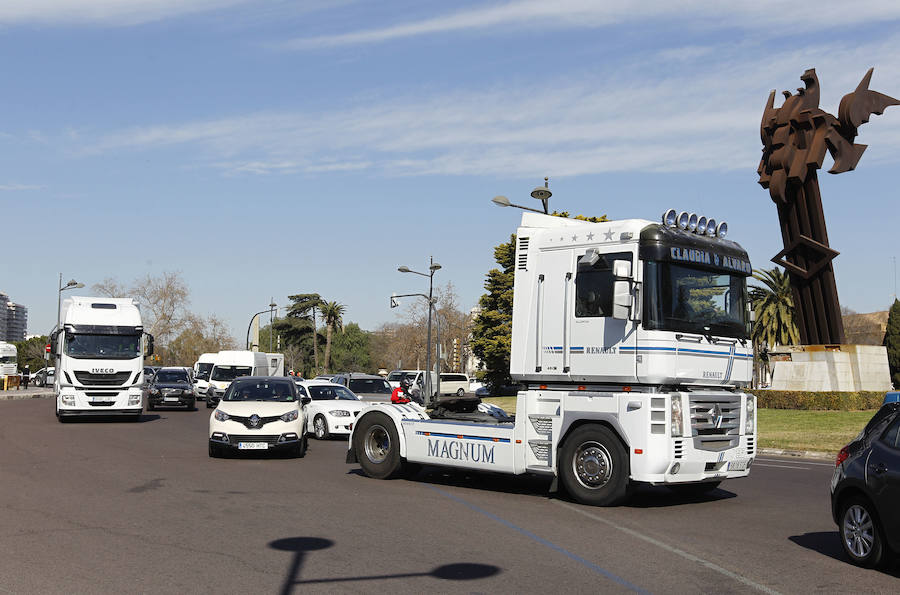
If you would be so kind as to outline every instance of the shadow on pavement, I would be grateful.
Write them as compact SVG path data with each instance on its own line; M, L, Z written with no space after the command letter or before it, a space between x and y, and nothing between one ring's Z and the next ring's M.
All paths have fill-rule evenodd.
M89 424L98 423L107 424L113 422L127 424L152 422L161 419L160 415L146 413L141 415L137 421L121 416L86 416L82 417L76 416L65 418L65 423L70 424Z
M847 564L851 564L842 548L838 531L829 531L825 532L820 532L806 533L802 535L790 536L788 539L792 542L802 547ZM896 578L900 578L900 558L895 557L895 560L886 567L879 570L875 570Z
M269 543L270 548L294 553L291 565L280 590L281 595L287 595L293 592L297 586L317 584L332 584L344 582L357 582L416 577L430 577L439 579L460 581L484 579L498 574L502 570L497 566L475 563L458 563L442 565L427 572L337 577L314 579L302 579L301 574L307 553L330 548L335 544L332 540L318 537L292 537L275 540Z
M631 497L623 506L634 508L656 508L708 503L736 498L736 494L720 487L703 494L688 494L675 491L663 486L654 486L644 485L636 488Z

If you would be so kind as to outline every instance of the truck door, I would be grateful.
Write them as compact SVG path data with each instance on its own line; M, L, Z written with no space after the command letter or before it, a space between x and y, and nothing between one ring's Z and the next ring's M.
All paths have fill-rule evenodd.
M613 380L630 381L636 376L635 354L636 336L633 321L612 318L613 294L613 261L622 260L635 263L632 251L621 251L621 247L609 247L620 251L601 252L602 247L585 249L576 254L575 276L571 298L573 303L570 307L571 317L571 375L576 378L580 376L603 376Z
M536 342L537 354L536 371L542 374L551 375L567 374L570 359L568 354L573 281L572 266L573 253L570 249L545 251L541 253L537 295L537 332Z

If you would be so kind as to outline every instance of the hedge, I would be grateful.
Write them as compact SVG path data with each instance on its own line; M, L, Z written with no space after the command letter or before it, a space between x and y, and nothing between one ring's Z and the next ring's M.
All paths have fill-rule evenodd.
M867 410L880 408L885 396L884 392L867 391L851 392L830 391L826 392L791 391L760 389L752 389L746 391L757 396L757 407L762 408L800 410Z

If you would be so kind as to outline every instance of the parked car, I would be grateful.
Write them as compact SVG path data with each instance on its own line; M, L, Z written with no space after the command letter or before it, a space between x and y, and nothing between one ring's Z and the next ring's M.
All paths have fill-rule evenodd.
M361 373L343 373L335 376L333 380L334 384L340 384L348 388L363 401L389 401L393 389L387 380L380 376Z
M845 552L853 564L866 567L877 567L887 562L894 552L900 552L900 431L900 403L889 403L882 406L856 438L840 450L836 460L836 466L831 483L831 498L833 518L839 528L840 540Z
M305 407L311 398L299 394L295 383L287 377L251 377L237 377L228 387L209 419L209 457L219 457L230 452L266 450L285 451L297 457L304 457L307 447Z
M47 368L41 368L30 376L34 385L43 387L51 385L55 382L55 367L51 367Z
M160 368L154 375L148 387L148 399L147 408L152 411L158 407L184 407L191 410L195 410L196 400L190 375L185 368L181 367Z
M458 373L440 373L440 393L443 395L455 395L460 397L465 394L469 387L469 381L466 375Z
M312 434L318 439L327 439L335 435L349 435L353 424L360 411L369 405L343 385L312 380L297 383L298 391L301 396L308 396L311 400L306 409L307 423L307 432Z
M319 375L313 378L313 380L321 381L332 382L336 375L326 374L328 375Z

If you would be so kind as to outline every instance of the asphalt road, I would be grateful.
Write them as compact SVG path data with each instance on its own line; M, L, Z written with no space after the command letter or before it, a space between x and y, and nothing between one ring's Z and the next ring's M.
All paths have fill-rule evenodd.
M825 593L898 592L900 566L886 572L859 569L845 562L829 512L828 483L833 467L820 461L758 459L748 479L724 482L720 489L701 499L679 498L663 488L642 488L628 505L609 509L586 507L547 494L548 480L426 469L410 480L377 481L360 475L357 466L344 464L346 441L313 442L305 459L262 458L208 459L206 445L207 409L145 413L141 423L115 422L56 423L51 399L0 402L0 593L232 593L347 592L584 593L637 591L647 593Z

